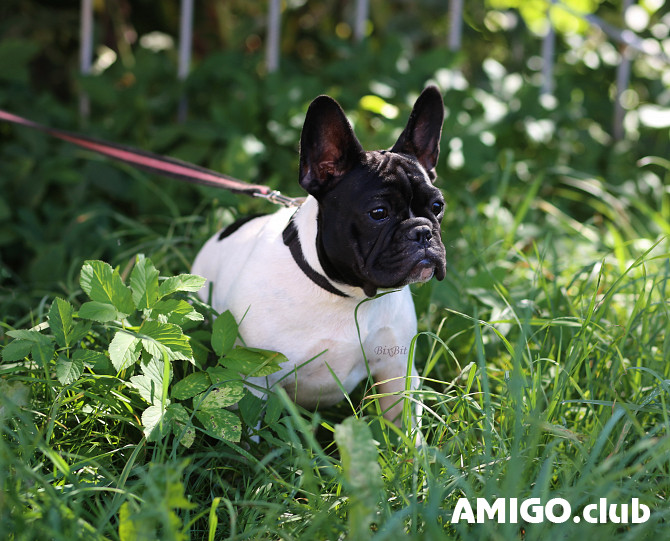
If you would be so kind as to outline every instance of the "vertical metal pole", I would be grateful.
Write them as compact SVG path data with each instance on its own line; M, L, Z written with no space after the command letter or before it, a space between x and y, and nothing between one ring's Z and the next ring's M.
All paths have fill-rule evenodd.
M623 124L625 114L623 105L621 99L624 92L628 88L631 74L631 60L628 51L628 47L622 44L620 48L621 60L616 71L616 92L613 116L613 136L616 141L621 141L624 137L624 128ZM632 4L633 0L624 0L622 7L622 17L625 25L625 14L627 10Z
M354 40L358 43L364 39L366 35L366 29L369 13L369 0L357 0L356 5L354 31Z
M462 37L463 0L449 0L449 27L448 46L450 51L457 52L461 49Z
M80 25L80 68L81 74L85 76L90 74L92 65L93 45L93 0L81 0ZM90 101L88 95L82 91L79 98L79 112L82 119L88 118L90 111Z
M542 69L542 80L541 95L552 95L554 91L554 66L555 44L556 36L554 27L551 18L551 10L555 0L552 0L547 11L547 21L549 26L548 31L543 40L542 47L542 56L543 60Z
M192 51L193 15L193 0L181 0L180 19L180 31L178 61L178 78L181 82L185 81L189 73ZM179 103L178 112L178 121L183 122L187 119L188 107L187 94L183 93Z
M268 26L266 46L266 63L268 72L272 73L278 70L279 66L280 29L281 15L281 0L269 0Z

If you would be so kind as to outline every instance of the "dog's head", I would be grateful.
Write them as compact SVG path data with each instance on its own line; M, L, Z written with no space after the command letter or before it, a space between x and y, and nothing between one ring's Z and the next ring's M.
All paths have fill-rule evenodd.
M364 151L339 104L328 96L320 96L313 101L308 110L301 137L299 182L319 203L317 248L321 264L331 279L362 288L367 296L374 296L379 288L397 288L410 283L428 281L432 276L442 281L446 271L445 249L441 240L440 223L444 213L444 199L440 191L433 185L444 113L442 98L436 87L427 87L417 99L405 128L390 151Z

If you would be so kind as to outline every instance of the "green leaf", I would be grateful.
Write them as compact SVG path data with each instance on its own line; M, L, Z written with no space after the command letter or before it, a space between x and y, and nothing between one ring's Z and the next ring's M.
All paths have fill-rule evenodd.
M370 428L364 421L351 416L342 423L335 426L335 438L340 454L345 477L349 487L361 502L374 507L377 503L377 495L374 491L382 488L383 484L380 466L378 460L378 452L377 445L373 438Z
M219 504L220 506L221 497L215 497L212 501L209 512L208 523L209 530L208 541L215 541L216 537L216 533L218 530L218 518L217 511Z
M16 357L28 351L32 354L33 360L41 366L45 366L52 361L55 352L54 341L53 337L42 334L36 330L12 330L5 333L16 340L3 349L3 359L8 361L7 356L14 362L25 357ZM5 351L10 345L15 343L17 340L29 344L29 346L21 345L13 345L6 354Z
M349 531L352 538L357 539L364 538L369 531L380 497L383 484L380 466L378 460L378 451L369 426L363 421L354 417L350 417L335 427L335 440L339 450L347 488L350 494L349 517Z
M159 291L159 298L162 298L166 296L179 291L184 292L197 292L202 288L206 280L200 276L189 274L183 274L181 275L167 278L164 282L160 284Z
M265 413L264 418L265 423L269 426L274 426L278 422L284 407L283 403L279 395L275 393L270 394L267 400Z
M167 412L159 405L150 405L142 414L141 419L147 441L157 441L166 435L170 427L169 419L167 419L165 413Z
M225 409L219 409L215 410L196 410L195 415L208 433L213 436L224 441L239 442L241 437L241 423L239 417L232 412Z
M72 345L77 343L87 336L91 329L93 322L91 321L77 321L74 325L70 340Z
M248 426L253 427L257 425L265 403L262 399L249 392L246 392L238 404L239 411L244 422Z
M78 311L78 316L81 318L87 319L103 323L120 319L121 319L127 314L121 314L112 304L95 301L90 301L83 304Z
M159 273L151 261L141 255L137 255L137 260L130 277L130 285L132 292L132 296L135 306L138 310L151 309L158 300L158 295L159 283L158 281Z
M212 333L211 344L216 354L220 357L226 355L232 350L238 335L238 325L230 311L225 311L215 319L212 328Z
M10 414L5 406L9 403L13 406L24 407L28 406L30 402L29 398L30 396L31 387L18 381L10 383L0 378L0 395L5 405L0 409L0 421L5 421Z
M242 377L238 372L225 368L221 366L207 368L207 372L211 380L212 384L218 385L221 384L225 384L232 381L242 381Z
M143 362L141 367L142 373L143 373L155 380L162 383L165 377L165 364L162 359L153 358L145 363ZM171 379L171 372L169 376Z
M84 365L94 366L100 363L109 363L109 358L103 353L99 351L84 349L76 349L72 355L73 359L80 362Z
M201 410L209 410L228 407L233 405L239 402L246 392L242 381L236 381L228 383L221 387L215 388L209 392L195 398L193 404Z
M171 397L178 400L186 400L206 391L211 385L211 381L207 373L205 372L198 371L187 376L183 379L177 382L172 388L171 393Z
M161 382L158 382L152 378L142 374L133 376L130 379L126 384L128 386L135 389L148 404L156 406L161 406L162 388Z
M25 358L30 354L34 343L26 340L14 339L2 349L2 357L5 362L15 362Z
M68 385L77 380L83 374L84 364L81 357L73 356L71 360L63 356L59 356L56 362L56 374L59 381L62 385Z
M189 501L185 494L185 484L181 482L181 478L176 476L173 472L168 471L165 495L165 503L169 509L195 509L197 505ZM183 539L187 539L185 535Z
M167 410L167 417L170 421L173 435L177 438L180 444L187 448L190 448L194 442L196 433L195 429L191 422L189 414L181 404L176 403L174 404L170 404Z
M51 344L53 342L53 338L47 335L45 335L36 330L12 330L6 332L7 335L13 338L17 339L45 345Z
M85 293L94 301L111 304L122 314L129 315L135 311L135 307L132 296L132 292L124 283L118 271L113 269L109 264L101 261L87 261L82 268L80 279L80 284Z
M160 322L152 320L148 320L143 323L139 331L141 338L143 348L151 355L162 359L163 351L166 352L170 360L192 360L193 353L187 336L183 334L182 329L178 326L173 324Z
M133 515L130 504L126 501L121 506L119 512L119 537L121 541L138 541L144 537L144 532L139 523L131 518Z
M74 310L73 306L65 300L57 297L52 304L49 311L48 316L49 325L57 343L60 347L67 348L72 344L72 339L74 328L74 322L73 318Z
M267 376L281 369L280 363L287 361L286 357L280 353L255 348L241 347L236 347L225 357L219 361L225 367L248 376Z
M162 387L161 383L145 375L135 375L130 378L130 383L127 384L135 389L136 389L142 398L149 404L159 406L161 405Z
M43 367L47 367L52 360L55 354L55 348L53 342L49 341L50 342L43 342L35 343L32 348L32 354L33 360Z
M143 374L139 375L131 376L129 385L137 390L142 398L150 404L159 406L162 402L164 379L164 371L165 365L163 361L159 359L153 358L146 363L142 363L141 369Z
M184 300L176 299L166 299L156 303L152 309L152 316L160 314L165 315L169 323L181 325L189 321L204 321L204 316L193 308L191 304Z
M115 335L110 344L108 349L113 366L118 371L125 369L134 364L138 361L141 350L141 340L131 333L124 331L118 331Z

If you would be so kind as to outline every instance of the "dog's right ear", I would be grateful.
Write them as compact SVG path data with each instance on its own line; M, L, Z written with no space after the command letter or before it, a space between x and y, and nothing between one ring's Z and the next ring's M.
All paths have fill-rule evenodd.
M333 99L328 96L323 95L316 98L309 106L302 131L300 145L300 162L299 183L308 193L317 196L332 188L344 174L360 163L363 149L355 135L340 105Z

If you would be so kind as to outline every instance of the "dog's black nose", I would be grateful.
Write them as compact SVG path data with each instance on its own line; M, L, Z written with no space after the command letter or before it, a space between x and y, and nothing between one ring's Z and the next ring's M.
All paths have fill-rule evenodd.
M425 245L432 237L431 227L424 225L414 228L410 234L410 239L415 241L420 244Z

